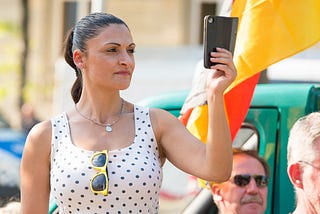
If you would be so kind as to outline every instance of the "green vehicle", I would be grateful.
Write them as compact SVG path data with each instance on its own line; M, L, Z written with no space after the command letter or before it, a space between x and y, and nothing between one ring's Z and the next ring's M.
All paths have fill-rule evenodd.
M290 128L298 118L309 113L320 110L320 88L315 84L276 83L274 84L258 84L255 90L251 105L241 129L237 135L233 144L237 147L252 148L257 149L260 155L266 159L270 166L271 171L268 192L268 202L266 214L277 214L288 213L294 210L295 200L293 188L287 175L287 142ZM147 99L140 103L146 106L161 108L167 110L176 116L178 116L181 107L188 92L183 92L171 93ZM192 214L197 213L215 213L217 212L212 199L210 191L204 189L188 204L182 213L188 213Z
M274 83L272 84L258 84L255 90L251 105L244 122L234 142L234 146L245 148L253 148L258 150L260 155L266 159L270 166L271 171L270 176L270 181L268 189L268 202L266 214L283 214L288 213L294 210L295 200L293 188L287 175L287 141L290 128L298 118L309 113L320 110L320 87L314 84L292 83ZM145 106L164 109L172 113L173 115L178 116L185 99L188 95L188 91L181 91L179 92L169 93L156 96L143 100L139 104ZM204 213L216 213L217 211L212 199L210 190L203 189L184 205L179 212L187 214ZM52 201L50 213L54 213L56 206ZM160 205L160 214L161 212L161 203Z

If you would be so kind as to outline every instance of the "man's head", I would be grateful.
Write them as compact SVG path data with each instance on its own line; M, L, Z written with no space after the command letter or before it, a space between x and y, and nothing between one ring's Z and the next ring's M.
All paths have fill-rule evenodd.
M315 112L303 117L296 121L290 131L287 150L288 166L287 171L291 182L295 188L297 201L297 209L304 207L308 207L312 209L313 213L320 213L320 112ZM305 210L302 212L311 212L311 210Z
M213 198L221 214L233 213L234 214L263 214L266 208L268 188L267 189L268 180L270 173L269 167L267 163L263 158L259 157L256 151L252 150L246 150L233 149L233 168L231 176L229 180L223 183L217 184L212 184L212 192Z

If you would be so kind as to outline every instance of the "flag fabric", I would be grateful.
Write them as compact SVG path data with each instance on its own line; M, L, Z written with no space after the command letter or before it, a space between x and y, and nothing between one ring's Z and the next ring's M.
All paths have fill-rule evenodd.
M257 73L262 71L271 65L283 59L293 55L317 43L320 39L320 0L234 0L232 7L231 16L237 16L239 19L239 25L236 43L236 49L234 55L234 61L238 70L238 76L235 82L229 87L229 91L236 85Z
M315 44L320 41L320 0L233 0L230 15L239 18L239 23L233 60L236 66L238 73L236 80L227 89L224 96L226 113L233 140L247 113L253 95L254 89L259 79L260 72L264 70L269 66L283 59L291 56ZM190 92L182 108L180 119L195 136L205 143L207 134L207 107L205 95L205 74L207 69L198 67L195 76L196 81L194 81Z
M320 41L320 0L314 0L226 0L224 6L230 13L226 15L225 10L223 16L231 15L239 18L239 23L235 50L233 59L239 74L233 83L226 91L224 96L226 113L231 133L233 140L247 113L253 95L254 89L259 80L260 72L264 70L269 66L283 59L291 56L315 44ZM194 81L190 92L182 108L180 119L189 130L193 134L204 143L206 142L208 121L207 112L207 107L205 93L205 84L207 70L199 64L196 70ZM211 183L198 178L198 184L202 187L209 187Z

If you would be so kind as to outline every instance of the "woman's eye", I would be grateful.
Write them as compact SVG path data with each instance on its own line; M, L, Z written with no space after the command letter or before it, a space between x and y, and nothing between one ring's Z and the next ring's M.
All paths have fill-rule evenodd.
M109 48L111 49L107 49L107 52L116 52L116 49L114 48Z
M128 49L128 52L131 53L135 53L135 49Z

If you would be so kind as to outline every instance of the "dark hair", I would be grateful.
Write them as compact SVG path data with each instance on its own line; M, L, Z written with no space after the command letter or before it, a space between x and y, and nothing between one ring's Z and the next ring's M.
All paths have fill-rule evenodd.
M97 36L104 29L111 24L120 24L124 25L129 29L125 22L120 19L112 14L102 13L92 13L84 17L76 23L76 25L71 29L69 31L66 37L65 44L64 56L67 63L75 70L76 74L76 79L72 87L71 92L72 97L75 103L79 101L82 91L82 75L80 69L74 64L73 57L73 51L77 49L83 52L85 52L87 48L87 41Z
M256 159L260 162L264 169L265 173L268 178L270 178L270 168L266 160L259 156L257 151L255 150L244 150L237 148L233 148L233 156L240 154L244 154L252 157Z

